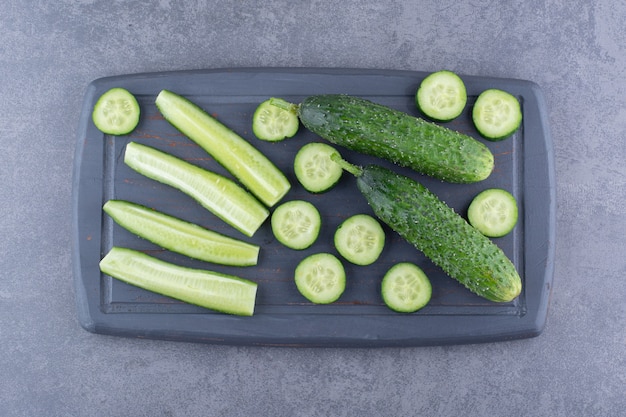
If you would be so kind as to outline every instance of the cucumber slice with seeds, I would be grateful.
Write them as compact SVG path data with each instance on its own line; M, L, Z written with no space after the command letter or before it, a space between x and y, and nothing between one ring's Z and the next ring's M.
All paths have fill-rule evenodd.
M274 211L271 218L271 224L273 233L277 240L287 247L298 250L302 250L311 246L316 240L319 234L321 226L321 217L319 212L313 204L303 200L294 200L284 203L277 207Z
M257 290L257 283L239 277L215 272L189 268L172 264L131 249L117 247L113 247L101 261L99 265L101 271L112 277L138 287L192 304L230 314L246 316L253 316Z
M391 309L398 312L407 313L411 313L423 308L430 301L432 293L432 287L428 278L421 268L414 264L406 262L402 262L395 265L388 270L383 279L381 285L381 293L384 303Z
M256 109L253 115L252 126L253 132L258 139L266 141L279 141L292 137L297 133L299 126L299 120L297 114L293 111L287 110L271 104L270 102L281 99L271 98L261 103Z
M356 214L343 221L337 229L334 236L334 243L337 250L345 259L354 264L359 265L369 265L375 262L379 257L384 247L385 241L385 233L382 227L378 221L372 217L366 214Z
M487 237L500 237L504 236L512 231L516 224L518 219L518 209L515 197L506 190L497 188L491 188L480 192L472 201L468 209L468 222Z
M96 127L105 134L116 135L125 135L133 131L139 123L140 111L140 107L134 95L127 90L122 88L116 87L109 90L102 94L95 104L92 114L92 119Z
M493 141L503 140L511 135L520 127L522 119L522 114L520 104L516 97L507 92L497 89L488 89L481 93L475 102L472 114L472 118L476 128L481 135L487 139Z
M145 176L152 179L171 186L189 195L218 217L248 236L252 236L269 216L269 210L253 196L233 181L216 173L201 168L176 157L151 147L134 142L130 142L126 147L124 162L130 167Z
M304 258L295 269L294 278L297 287L300 293L311 302L318 304L328 304L334 302L343 294L346 284L346 279L345 270L340 260L330 253L317 253Z
M467 96L465 84L457 74L447 70L442 70L428 75L421 83L416 95L416 103L419 109L428 117L434 120L444 122L453 120L461 114L465 107L467 100Z
M259 246L235 239L168 215L138 204L121 200L109 200L104 204L103 209L115 222L129 231L166 249L200 260L224 265L243 266L257 265L259 250Z
M297 152L294 161L294 172L301 185L308 191L314 193L321 193L329 190L340 180L343 170L339 164L331 159L330 156L337 152L334 147L324 143L313 142L305 145Z

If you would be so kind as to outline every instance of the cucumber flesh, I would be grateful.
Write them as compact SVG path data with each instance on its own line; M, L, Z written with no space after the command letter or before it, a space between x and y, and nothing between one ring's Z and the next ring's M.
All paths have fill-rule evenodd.
M331 155L338 152L331 146L324 143L313 142L303 146L297 153L294 160L294 172L301 185L308 191L314 193L321 193L327 191L336 185L342 176L343 170L340 165L330 159Z
M518 209L515 197L507 191L499 188L491 188L483 191L476 195L470 204L467 215L469 223L486 236L491 237L500 237L504 236L512 231L516 224L518 219Z
M516 97L505 91L497 89L489 89L482 92L478 97L474 105L472 113L472 117L475 127L482 136L492 141L497 141L502 140L510 136L520 127L522 119L522 113L520 104Z
M235 239L143 206L131 202L120 200L108 200L103 207L104 211L118 224L139 237L146 239L166 249L200 260L224 265L241 266L252 266L258 263L259 246Z
M127 90L119 87L115 87L107 91L101 95L95 104L92 114L92 119L96 127L105 134L116 135L125 135L133 131L139 123L140 113L140 107L134 95Z
M294 111L286 110L270 103L281 99L272 98L262 102L256 109L253 115L252 124L253 132L258 139L271 142L278 141L293 137L297 133L299 126L299 120L297 115Z
M156 105L166 120L201 147L234 176L253 194L267 206L272 207L288 192L291 186L285 175L262 153L246 140L193 103L187 99L168 90L161 90L156 99Z
M453 120L463 112L467 101L467 96L465 84L459 76L451 71L441 70L428 75L421 83L416 94L416 103L419 109L428 117L434 120L444 122Z
M248 316L253 316L257 290L257 284L251 281L234 276L208 271L184 267L172 264L131 249L118 247L113 247L101 261L99 265L102 272L112 277L138 287L192 304L229 314Z
M417 311L425 306L430 301L432 293L432 287L428 278L421 268L414 264L407 262L401 262L391 267L384 276L381 285L381 293L384 303L391 309L398 312L407 313L411 313Z
M299 291L305 298L314 303L319 304L328 304L337 300L344 293L346 282L345 270L340 260L332 254L323 252L311 255L303 259L295 269L294 278L297 287Z
M334 244L337 250L345 259L354 264L359 265L369 265L373 263L378 259L384 248L385 242L385 233L379 222L371 216L364 214L357 214L348 218L341 223L337 229L334 236Z
M134 142L130 142L126 147L124 162L130 167L145 176L178 189L190 196L212 213L249 237L253 235L269 216L269 210L253 196L233 181L216 173L198 167L174 156L145 145Z
M293 200L281 204L273 212L271 218L271 225L273 233L277 240L287 247L298 250L302 250L311 246L318 238L321 226L321 217L319 212L313 204L303 200Z

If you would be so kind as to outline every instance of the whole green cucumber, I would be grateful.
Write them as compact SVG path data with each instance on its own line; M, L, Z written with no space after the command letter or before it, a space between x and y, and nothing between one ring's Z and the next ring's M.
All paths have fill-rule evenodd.
M308 130L333 143L358 152L383 158L402 166L411 168L418 172L449 182L458 183L472 183L486 179L491 173L494 167L494 158L487 146L472 137L394 109L361 98L345 95L315 95L307 98L296 107L300 120Z
M450 207L419 182L377 165L369 165L361 168L340 160L345 169L357 176L357 185L376 215L380 219L424 254L450 276L478 295L495 302L507 302L513 300L520 294L522 286L521 279L514 265L500 248L470 225Z

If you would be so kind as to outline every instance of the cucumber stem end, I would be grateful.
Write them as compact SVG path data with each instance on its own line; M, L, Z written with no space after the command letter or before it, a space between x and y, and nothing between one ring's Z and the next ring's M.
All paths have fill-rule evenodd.
M342 169L348 172L357 177L361 176L363 172L362 168L356 165L352 164L341 158L338 152L334 152L330 155L330 159L340 165Z
M270 104L280 108L291 112L297 115L298 110L299 106L298 104L291 103L283 99L279 98L271 97L270 100Z

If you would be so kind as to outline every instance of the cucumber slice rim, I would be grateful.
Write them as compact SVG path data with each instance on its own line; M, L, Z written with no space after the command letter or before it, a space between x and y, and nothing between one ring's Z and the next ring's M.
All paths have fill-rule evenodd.
M297 115L294 111L279 107L274 104L277 100L282 100L275 98L270 98L260 103L253 114L252 121L252 129L255 136L259 139L265 141L274 142L281 141L285 139L293 137L297 132L299 128L299 119Z
M118 87L113 87L102 94L95 103L92 113L92 120L95 126L102 132L106 134L117 136L125 135L131 133L137 126L139 122L141 112L140 107L136 98L131 92L124 88Z
M491 141L498 141L506 139L518 130L521 125L522 119L522 113L521 106L517 98L507 91L495 88L491 88L480 93L474 104L472 112L472 119L475 126L479 133L485 138Z
M270 221L273 234L279 242L290 249L301 250L309 248L317 239L319 235L321 227L321 216L317 208L310 202L303 200L292 200L280 204L272 213Z
M445 122L453 120L463 112L467 102L467 91L464 83L460 76L453 72L448 70L442 70L432 73L423 79L416 93L415 99L417 107L428 117L436 121Z
M299 149L294 159L294 172L297 179L302 186L308 191L312 193L321 193L329 190L337 184L341 178L343 173L343 167L330 157L339 152L333 147L325 143L317 142L310 142Z
M476 195L471 202L468 208L467 214L469 223L485 236L495 238L505 236L513 230L518 220L518 209L517 202L514 196L506 190L499 188L489 188Z
M340 255L350 262L356 265L365 266L373 264L380 257L385 245L385 233L379 221L370 215L361 213L353 215L344 220L337 228L335 232L333 241L336 248Z
M321 252L307 256L299 262L294 272L294 281L299 292L308 300L316 304L329 304L338 300L345 290L346 284L346 274L342 263L335 255L325 252Z
M386 306L397 312L406 313L412 313L417 311L427 305L432 296L432 286L427 276L421 268L414 264L409 262L401 262L392 266L385 274L381 283L381 295Z

